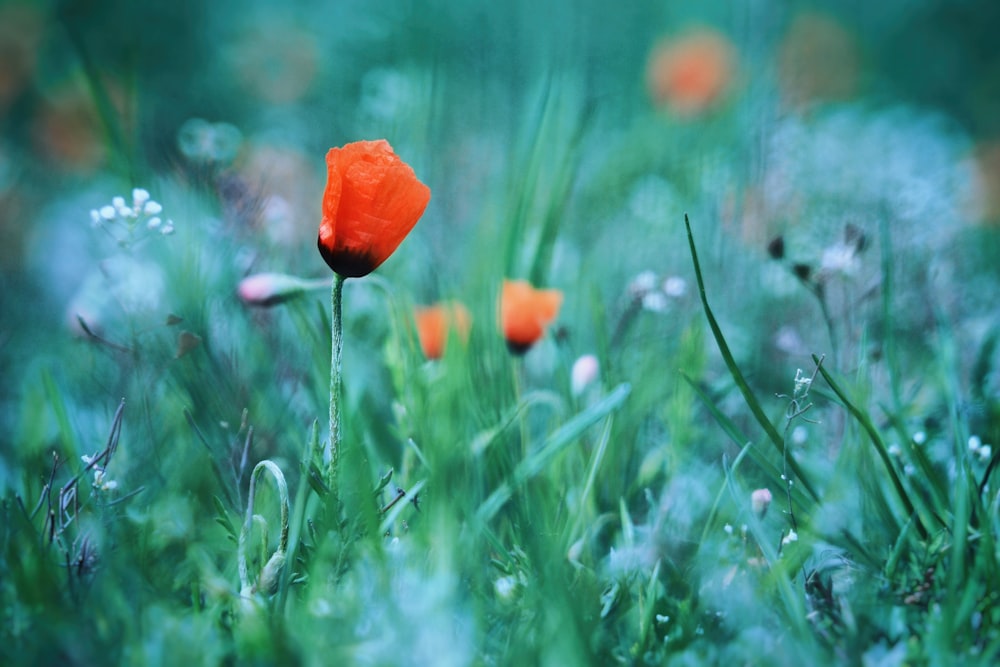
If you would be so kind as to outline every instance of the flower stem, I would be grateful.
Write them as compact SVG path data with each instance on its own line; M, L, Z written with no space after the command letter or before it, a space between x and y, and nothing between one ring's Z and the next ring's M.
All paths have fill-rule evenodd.
M342 299L344 278L336 273L332 285L331 308L331 332L332 344L330 380L329 428L330 434L330 459L327 474L327 480L331 489L336 489L336 478L340 453L341 437L341 416L340 412L342 380L341 381L342 363L343 329L342 324Z
M519 357L515 357L512 361L514 397L515 406L519 414L519 429L521 444L521 461L527 460L528 455L528 443L529 437L527 421L527 410L521 411L523 391L522 388L523 360Z
M249 597L259 590L270 594L285 561L288 545L289 523L288 519L289 505L287 485L283 474L278 466L269 460L262 460L255 467L251 474L246 513L238 541L238 566L242 597ZM254 511L256 485L257 480L264 471L269 472L274 479L279 493L280 513L280 527L279 546L266 565L262 565L262 570L255 583L250 580L246 554L248 541L250 537L255 516Z

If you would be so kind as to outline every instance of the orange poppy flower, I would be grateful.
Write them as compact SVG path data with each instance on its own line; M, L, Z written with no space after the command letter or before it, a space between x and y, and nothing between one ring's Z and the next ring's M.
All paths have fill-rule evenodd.
M326 157L328 176L322 204L322 220L319 228L318 245L320 254L333 271L345 278L365 276L377 268L394 252L422 215L430 199L430 189L418 180L412 168L397 156L386 140L353 142L341 148L331 148Z
M414 316L419 342L426 358L431 359L437 359L442 358L450 332L454 331L462 340L467 340L471 322L471 318L467 310L462 304L456 302L439 304L415 309Z
M718 99L728 86L732 77L733 63L732 48L727 40L717 32L709 30L700 30L678 39L664 42L654 49L647 64L647 83L650 94L657 105L665 105L679 115L693 115L703 111Z
M501 327L509 349L516 354L523 354L544 335L545 330L556 317L563 299L562 291L551 289L536 289L525 281L504 280L501 296L500 311Z

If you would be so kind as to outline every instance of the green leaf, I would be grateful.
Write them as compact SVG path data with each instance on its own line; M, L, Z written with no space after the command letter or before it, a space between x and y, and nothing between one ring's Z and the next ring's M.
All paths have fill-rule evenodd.
M225 528L227 532L231 537L236 538L238 537L238 532L230 519L229 514L226 510L222 500L217 495L213 495L212 498L217 514L215 521Z
M377 496L384 488L388 485L392 478L394 470L390 467L385 474L381 476L374 490L373 495Z

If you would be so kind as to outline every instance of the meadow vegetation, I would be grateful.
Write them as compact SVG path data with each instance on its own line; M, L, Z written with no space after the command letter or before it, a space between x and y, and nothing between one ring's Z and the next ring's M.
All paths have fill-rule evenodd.
M996 101L998 11L990 2L848 3L625 3L305 2L133 3L0 0L0 664L574 665L578 664L989 665L1000 662L1000 137Z

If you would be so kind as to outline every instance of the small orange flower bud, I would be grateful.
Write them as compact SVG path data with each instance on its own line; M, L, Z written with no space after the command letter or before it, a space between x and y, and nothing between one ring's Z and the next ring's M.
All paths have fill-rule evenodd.
M418 338L422 349L427 359L438 359L442 357L447 343L449 332L454 331L463 341L467 340L471 322L471 318L466 308L460 303L454 302L434 305L415 309L414 316Z
M563 299L562 291L551 289L536 289L525 281L504 280L501 297L500 310L501 327L509 349L516 354L523 354L543 336L546 329L556 317Z

